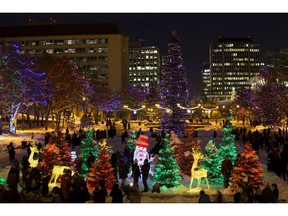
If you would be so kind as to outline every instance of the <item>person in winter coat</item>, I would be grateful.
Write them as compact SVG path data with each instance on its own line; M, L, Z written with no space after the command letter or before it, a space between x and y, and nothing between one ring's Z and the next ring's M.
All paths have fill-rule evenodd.
M9 158L12 165L13 160L15 159L15 155L16 155L15 149L12 142L10 142L10 143L7 147L9 155Z
M132 167L133 184L133 185L138 188L139 188L138 182L139 180L139 176L141 179L141 174L140 169L138 165L138 161L139 160L135 159L133 164Z
M279 201L279 191L278 187L276 183L273 183L272 186L273 197L273 201L274 203L278 203Z
M273 193L273 192L270 187L270 185L271 184L267 183L265 188L262 191L262 203L273 203L274 198Z
M118 164L118 169L119 177L121 180L121 185L125 185L126 183L126 178L127 180L129 170L128 167L123 159L119 159Z
M148 186L147 182L149 174L150 168L150 163L149 163L147 158L146 160L145 158L144 163L141 167L142 178L144 189L142 192L148 192L149 188L148 190Z
M199 201L197 202L202 203L211 203L211 199L210 199L209 195L206 194L204 190L201 190L200 193Z
M112 198L112 203L123 203L123 194L120 188L119 189L119 185L117 183L115 184L114 184L110 193L110 195Z
M93 199L94 203L106 203L106 197L108 194L107 189L105 187L105 182L104 180L100 180L98 184L95 188L93 192Z
M226 188L230 185L228 185L230 176L231 176L231 173L233 168L231 160L230 160L227 155L223 161L222 160L221 168L221 172L224 177L224 188Z

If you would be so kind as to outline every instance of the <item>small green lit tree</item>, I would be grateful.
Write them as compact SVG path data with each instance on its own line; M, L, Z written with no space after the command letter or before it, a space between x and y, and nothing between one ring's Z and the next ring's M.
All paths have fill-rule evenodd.
M86 132L85 133L85 137L81 142L80 148L81 152L82 159L81 170L81 174L84 176L86 176L86 174L89 169L87 166L87 161L89 157L90 153L95 157L99 154L99 150L98 146L93 138L94 131L93 127Z
M132 130L130 136L130 137L127 142L128 143L128 147L131 153L133 153L136 147L136 142L137 138L136 133L134 130Z
M155 168L155 171L153 177L153 181L158 182L161 186L165 186L168 188L176 187L180 185L180 183L179 183L182 179L180 175L180 170L176 161L176 160L173 155L174 153L170 146L169 134L166 134L164 146L164 148L160 150L160 154L158 159L158 163Z
M233 165L234 165L237 155L236 147L234 143L235 139L235 135L232 134L233 127L231 121L232 117L229 117L223 130L223 134L222 141L219 148L219 154L222 162L227 155L229 159L230 159Z
M222 161L220 155L219 157L219 152L217 148L213 139L210 139L205 148L203 161L202 159L201 164L201 168L207 169L208 171L208 178L210 183L219 183L223 182L223 177L221 173L221 165Z

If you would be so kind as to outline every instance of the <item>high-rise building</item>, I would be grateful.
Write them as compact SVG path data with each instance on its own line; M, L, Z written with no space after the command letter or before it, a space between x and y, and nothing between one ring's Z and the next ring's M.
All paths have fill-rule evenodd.
M206 64L205 62L203 69L201 70L202 80L202 93L201 95L207 96L210 92L211 82L210 69L209 64Z
M210 101L224 100L231 98L231 94L234 88L236 93L238 89L243 88L251 88L247 81L251 78L259 74L260 65L259 50L259 43L253 42L251 37L243 38L222 38L220 37L216 43L211 43L210 46L209 58L210 70L210 79L211 85L207 96Z
M36 24L31 25L11 27L0 27L0 43L3 45L16 42L20 45L20 50L21 54L26 55L40 57L47 54L57 57L68 57L77 63L79 70L95 79L101 86L106 87L112 90L120 90L128 87L128 37L125 37L119 33L115 24L68 24L44 23Z
M288 50L287 48L283 49L285 48L281 49L277 50L279 51L267 52L265 55L265 62L268 69L276 79L277 82L282 85L286 87L288 87Z
M132 43L129 43L129 86L140 86L146 89L153 87L157 87L159 84L159 77L161 66L160 50L154 46L143 46L141 42L136 42Z

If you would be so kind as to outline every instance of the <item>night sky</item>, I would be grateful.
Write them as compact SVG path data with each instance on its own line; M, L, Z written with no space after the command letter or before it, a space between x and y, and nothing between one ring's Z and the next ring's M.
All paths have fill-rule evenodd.
M154 45L159 47L163 55L167 54L167 44L169 41L172 30L176 30L180 39L184 63L188 76L190 88L191 96L195 96L200 86L201 80L201 71L204 63L209 61L209 46L211 42L216 42L219 36L226 37L244 37L251 36L255 42L260 43L260 51L262 55L267 51L275 51L281 48L288 48L288 29L286 25L288 21L288 13L190 13L125 13L55 13L51 14L45 13L4 13L0 14L0 26L11 26L26 25L29 18L31 18L35 21L41 22L48 21L50 17L54 18L59 24L72 23L107 23L112 22L117 24L120 33L129 37L129 41L136 41L140 39L144 41L144 45Z

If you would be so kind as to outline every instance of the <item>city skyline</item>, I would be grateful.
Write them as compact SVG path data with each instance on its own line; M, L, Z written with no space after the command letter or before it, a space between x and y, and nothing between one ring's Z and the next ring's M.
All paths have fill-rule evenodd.
M47 21L51 18L55 19L58 24L75 23L114 23L118 26L119 33L129 37L129 42L134 42L139 40L143 41L144 46L158 46L162 55L166 55L168 49L167 45L170 40L172 31L175 30L178 34L180 41L184 63L187 73L191 98L195 96L199 90L201 82L201 73L204 63L209 63L209 49L210 43L216 42L219 36L224 38L235 37L253 37L253 42L260 43L260 53L263 61L264 54L268 51L276 51L287 46L288 30L282 27L282 23L288 20L288 14L284 13L187 13L2 13L0 16L0 26L22 26L27 24L29 19L39 22L43 22Z

